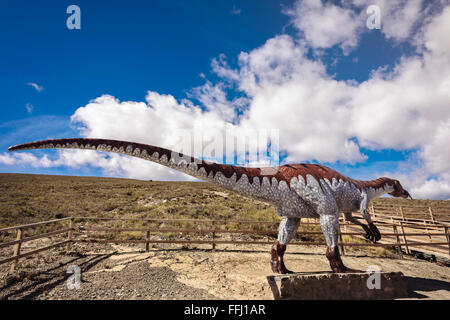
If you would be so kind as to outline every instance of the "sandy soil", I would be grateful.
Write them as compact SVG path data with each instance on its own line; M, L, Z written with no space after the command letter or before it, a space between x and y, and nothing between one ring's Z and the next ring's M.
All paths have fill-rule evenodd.
M119 245L75 244L70 254L64 254L65 248L56 249L22 261L18 272L13 275L8 274L9 265L0 265L0 299L190 299L274 299L266 278L272 274L269 264L269 246L256 245L248 246L221 245L213 252L209 246L183 247L179 245L158 245L146 253L141 245ZM402 259L392 258L381 258L362 251L352 250L342 259L351 268L365 270L371 265L378 265L384 271L400 271L404 273L407 282L410 299L450 299L450 267L438 263L425 261L406 256ZM315 246L307 246L299 248L291 246L286 255L286 265L295 272L308 272L329 271L328 262L324 254L324 248ZM79 289L68 290L67 280L70 275L65 272L70 265L80 266L82 280Z

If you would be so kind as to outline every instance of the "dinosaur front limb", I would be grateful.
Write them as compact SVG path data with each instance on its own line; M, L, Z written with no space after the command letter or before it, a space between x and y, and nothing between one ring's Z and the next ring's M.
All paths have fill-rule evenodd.
M374 224L373 222L367 226L363 224L361 224L362 227L366 233L364 236L366 239L371 241L375 243L379 240L381 239L381 235L378 229Z
M300 222L300 218L291 218L283 217L282 221L280 222L278 235L278 239L274 244L271 249L271 259L270 263L273 272L278 273L284 274L293 272L287 269L284 263L284 254L286 250L287 245L292 239L295 235L299 226Z

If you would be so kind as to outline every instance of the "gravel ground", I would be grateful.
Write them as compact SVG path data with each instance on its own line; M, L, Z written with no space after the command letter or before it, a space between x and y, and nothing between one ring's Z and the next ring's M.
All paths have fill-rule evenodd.
M9 264L0 265L0 299L29 299L46 300L69 299L91 300L100 299L149 299L154 300L187 299L273 299L273 295L267 282L267 276L272 274L269 264L269 246L261 245L246 246L220 245L216 251L210 250L210 246L184 247L177 245L158 245L146 253L141 245L119 245L75 244L70 254L65 254L65 248L54 249L21 261L17 273L9 274ZM426 261L407 256L403 260L392 257L381 257L354 249L348 252L342 259L351 268L364 270L371 265L379 265L383 271L400 271L404 273L408 285L409 299L450 299L450 268L440 263ZM325 248L314 246L291 247L287 250L286 259L287 267L297 272L316 272L329 271L329 266L324 254ZM68 290L67 281L72 274L67 274L67 268L72 265L78 266L81 271L80 289Z

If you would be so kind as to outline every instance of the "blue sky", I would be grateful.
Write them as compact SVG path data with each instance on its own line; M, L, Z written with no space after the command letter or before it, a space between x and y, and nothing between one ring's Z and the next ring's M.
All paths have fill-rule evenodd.
M427 156L435 146L434 137L413 141L406 136L400 139L398 133L390 139L377 139L390 127L383 122L365 131L362 121L369 121L371 116L358 120L371 106L361 106L361 113L357 104L378 95L381 87L392 93L401 88L422 86L419 77L412 81L406 70L414 70L414 60L421 61L431 69L438 49L424 58L424 49L432 33L426 33L427 28L439 28L439 18L446 9L445 3L434 8L430 1L415 1L415 6L428 14L423 14L404 1L399 1L395 9L381 0L383 24L381 29L368 30L364 25L367 18L365 1L326 2L294 1L77 1L5 1L1 2L0 19L0 92L1 100L0 143L0 171L76 175L121 176L152 179L164 179L164 170L154 175L150 169L141 177L122 167L111 169L111 165L97 166L90 160L76 165L60 162L42 165L42 156L55 161L59 154L54 151L34 151L35 161L14 158L6 151L8 146L34 140L49 138L74 137L95 133L108 137L120 137L120 132L106 131L95 117L106 104L115 110L111 105L126 102L147 103L147 107L160 102L163 95L168 95L181 105L187 100L201 110L217 116L217 127L227 122L239 125L261 123L274 127L280 126L280 122L270 122L270 116L262 119L254 115L261 97L271 90L283 100L287 87L293 88L288 100L302 90L316 92L319 105L324 96L331 95L322 114L333 119L329 112L344 113L342 122L336 129L330 128L330 136L342 137L331 143L344 146L328 152L305 147L313 142L295 147L295 126L287 119L290 129L281 128L280 142L286 141L286 162L322 162L354 178L367 179L376 178L378 174L391 173L403 177L411 187L420 176L421 182L444 186L444 192L417 189L416 193L424 197L447 198L450 194L446 167ZM69 30L66 26L66 8L73 3L81 8L81 30ZM400 116L394 110L397 97L388 95L379 110L374 110L374 121L387 112L393 112L392 117ZM264 57L274 65L288 65L287 72L269 76L257 55L264 50ZM447 132L447 113L440 120L418 119L428 126L442 129L433 136L440 137ZM245 98L243 109L237 112L233 121L223 115L222 104L234 108L238 97ZM299 99L289 110L296 114L306 114L316 109ZM324 135L319 115L315 118L304 118L312 123L311 129L298 135L305 138L311 130ZM330 88L320 92L317 86L301 78L303 70L310 66L314 70L303 75ZM419 103L413 107L405 106L404 114L425 114L427 109ZM152 132L141 139L150 144L165 144L164 139ZM248 73L256 74L262 81L250 89ZM115 101L89 103L105 95L114 97ZM283 51L290 57L290 50L301 53L298 58L286 58L278 54ZM172 129L186 119L176 116L169 124ZM408 21L400 20L402 10L413 12ZM437 104L445 107L445 92ZM445 74L436 82L445 84ZM78 121L70 121L76 112ZM168 179L183 178L172 174ZM399 125L410 126L399 120ZM148 91L156 93L153 99ZM80 131L80 122L86 130ZM129 128L129 137L135 137ZM328 30L324 22L332 25Z

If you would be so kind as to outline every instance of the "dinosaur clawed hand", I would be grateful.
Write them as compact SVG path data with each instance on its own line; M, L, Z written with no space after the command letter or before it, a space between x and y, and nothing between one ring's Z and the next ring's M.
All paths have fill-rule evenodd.
M364 236L366 239L375 243L381 239L381 235L377 227L372 223L371 222L368 226L364 225L362 225L362 226L366 233Z
M271 250L271 260L270 262L273 273L288 274L294 273L293 272L287 269L284 263L283 258L284 253L286 249L286 245L284 245L277 241L272 247Z

